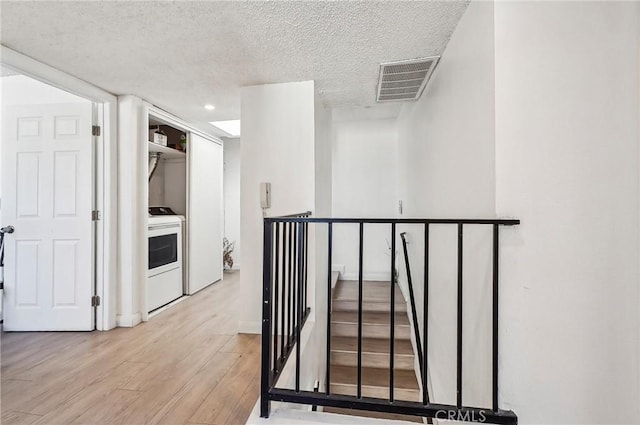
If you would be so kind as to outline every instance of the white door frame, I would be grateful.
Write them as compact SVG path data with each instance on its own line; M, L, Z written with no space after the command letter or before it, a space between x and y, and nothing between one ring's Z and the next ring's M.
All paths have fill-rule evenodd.
M97 119L101 129L96 156L95 176L96 180L95 207L102 215L97 222L95 238L96 252L96 293L101 299L96 311L96 330L107 330L116 327L116 295L117 257L116 253L117 231L117 97L91 84L35 60L4 46L0 45L0 63L22 74L92 101L97 104Z

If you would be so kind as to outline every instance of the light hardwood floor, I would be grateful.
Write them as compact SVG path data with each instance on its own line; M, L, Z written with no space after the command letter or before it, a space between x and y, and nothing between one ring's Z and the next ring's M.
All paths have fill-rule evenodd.
M3 425L18 424L127 424L244 424L259 395L259 369L260 343L258 335L238 335L236 312L244 307L239 295L239 272L225 274L224 281L213 285L134 328L119 328L106 332L68 333L1 333L1 421Z

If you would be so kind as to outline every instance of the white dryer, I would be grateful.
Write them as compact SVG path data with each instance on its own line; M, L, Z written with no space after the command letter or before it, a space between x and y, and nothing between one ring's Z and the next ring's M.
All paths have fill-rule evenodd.
M184 294L183 285L183 226L184 218L176 215L151 215L148 219L148 260L147 311L152 311L169 303L180 297Z

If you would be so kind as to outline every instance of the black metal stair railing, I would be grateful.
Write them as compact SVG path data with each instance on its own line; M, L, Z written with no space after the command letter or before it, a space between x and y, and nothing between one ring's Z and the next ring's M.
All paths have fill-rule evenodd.
M300 366L300 339L301 331L310 313L307 301L308 273L308 223L292 221L269 221L265 218L264 232L263 298L262 345L261 371L263 380L276 383L294 347L296 351L296 364ZM311 216L309 212L280 217L284 219L302 219ZM296 391L300 390L300 368L296 366Z
M515 412L500 409L498 399L498 373L499 227L520 224L519 220L503 219L428 219L314 218L308 212L289 216L264 218L263 273L263 293L261 395L260 410L261 417L269 417L270 403L274 401L355 409L418 416L430 418L501 424L518 424ZM324 393L300 389L301 357L301 332L310 311L307 301L309 224L316 225L316 233L325 224L327 233L327 299L330 304L332 297L331 277L332 263L333 225L337 223L359 225L358 327L356 396L333 394L331 388L331 320L329 311L326 318L326 381ZM492 406L484 408L464 406L462 395L462 355L463 228L472 225L493 226L492 327ZM427 364L429 288L429 229L432 224L457 225L457 332L456 405L431 403L427 391ZM390 294L389 355L389 398L364 397L362 380L363 238L366 224L386 224L390 225L391 247L390 275L392 279ZM394 278L395 274L396 226L406 224L424 225L424 256L423 339L421 339L417 327L416 306L410 273L408 269L412 314L422 380L422 401L399 400L394 397L395 293ZM294 348L296 352L295 373L295 389L278 388L278 379ZM408 258L405 235L401 234L406 263L408 268Z

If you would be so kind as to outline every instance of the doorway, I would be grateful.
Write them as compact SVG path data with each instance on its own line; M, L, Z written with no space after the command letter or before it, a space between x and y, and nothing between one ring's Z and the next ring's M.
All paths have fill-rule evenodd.
M88 331L96 328L96 221L99 217L96 212L96 144L99 133L95 127L99 106L91 101L34 79L2 66L0 85L2 92L2 107L0 163L0 222L4 228L11 226L12 233L6 233L4 240L3 317L3 331Z

